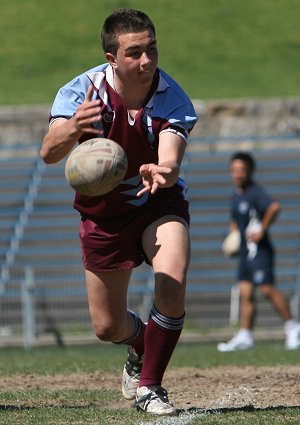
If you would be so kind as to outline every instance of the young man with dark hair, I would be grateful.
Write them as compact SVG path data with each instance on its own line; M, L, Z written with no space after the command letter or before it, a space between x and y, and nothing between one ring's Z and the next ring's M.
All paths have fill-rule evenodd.
M142 12L130 9L119 9L107 18L102 29L102 44L107 62L80 75L59 90L51 110L50 127L43 141L41 155L46 163L54 163L64 158L72 149L76 143L95 137L110 138L122 146L128 156L128 169L125 178L117 188L105 195L91 198L76 193L74 205L81 215L80 238L85 269L90 314L96 335L102 340L129 346L128 357L123 372L122 390L126 399L136 399L136 407L140 410L159 415L176 415L176 408L169 402L167 392L161 385L164 373L180 336L184 321L186 275L190 259L189 216L185 182L180 177L180 168L189 134L197 119L192 103L184 92L172 78L158 67L158 52L154 26L149 17ZM127 309L127 292L132 270L144 261L152 266L155 278L154 302L146 325L136 313Z

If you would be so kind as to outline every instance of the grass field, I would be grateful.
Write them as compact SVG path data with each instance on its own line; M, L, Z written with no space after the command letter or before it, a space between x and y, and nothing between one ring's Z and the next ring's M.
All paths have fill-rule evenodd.
M214 343L180 343L167 370L175 374L179 374L188 367L186 374L194 372L201 383L194 391L204 394L210 399L209 385L205 383L205 377L208 372L218 376L218 370L227 371L214 382L213 386L219 386L238 367L241 374L240 382L236 382L227 394L226 404L220 402L218 408L208 408L192 398L187 408L180 410L180 415L176 418L158 418L147 415L142 415L121 401L120 380L121 372L126 348L105 344L83 347L68 347L63 349L54 347L37 348L29 352L14 348L4 348L0 350L0 425L39 424L101 425L122 424L126 425L175 424L241 424L245 425L260 424L299 424L300 416L300 396L299 389L294 392L299 400L297 404L290 402L286 390L292 392L292 388L300 374L299 361L299 352L286 352L281 342L260 342L253 351L219 354ZM282 397L279 404L270 402L270 406L262 408L252 407L244 396L248 382L243 382L243 371L252 366L255 374L267 367L271 376L273 370L281 370L282 388ZM268 376L264 374L258 393L273 392L268 386ZM289 388L284 387L283 378L289 370L294 370L288 381ZM109 375L114 381L108 388L104 381ZM240 391L239 405L234 404L234 394L236 398ZM178 385L175 392L181 391Z
M296 0L254 0L250 2L243 0L164 0L159 2L131 0L44 0L12 0L2 3L0 21L3 36L0 47L1 66L0 71L0 105L19 104L51 103L59 87L77 74L104 61L99 42L100 28L105 17L118 7L141 8L151 16L157 27L160 53L160 66L173 75L193 99L252 97L300 96L300 78L299 73L300 57L298 53L300 44L299 31L300 2Z

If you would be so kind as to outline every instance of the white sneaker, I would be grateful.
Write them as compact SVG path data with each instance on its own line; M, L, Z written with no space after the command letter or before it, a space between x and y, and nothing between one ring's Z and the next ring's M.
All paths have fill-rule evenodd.
M138 386L140 378L141 368L142 370L143 357L136 354L134 350L130 346L128 349L128 357L123 369L122 384L122 392L124 397L128 400L135 399Z
M136 400L135 405L138 411L141 411L153 414L159 415L170 416L174 416L178 414L174 406L170 403L168 398L168 394L166 390L160 386L156 385L152 385L147 387L145 386L140 387L137 389Z
M292 350L299 349L300 347L300 324L296 324L294 327L289 330L286 331L286 335L285 346L287 350Z
M254 346L254 342L252 337L248 336L247 337L243 336L242 337L240 333L237 333L233 338L226 343L223 342L218 344L217 347L218 351L223 352L230 352L239 350L243 350L252 349Z

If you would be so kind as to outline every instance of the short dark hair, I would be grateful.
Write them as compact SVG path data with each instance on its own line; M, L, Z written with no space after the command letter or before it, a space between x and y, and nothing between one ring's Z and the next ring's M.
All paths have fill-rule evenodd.
M112 53L114 56L119 48L118 37L121 34L133 33L142 32L148 29L152 31L155 36L155 29L154 25L149 17L143 12L127 8L121 8L114 11L111 15L107 17L102 28L101 34L101 38L102 46L104 53Z
M248 165L249 170L252 174L254 172L256 167L256 163L254 157L250 154L246 152L239 151L239 152L234 153L231 157L230 163L231 162L235 160L240 160L244 162Z

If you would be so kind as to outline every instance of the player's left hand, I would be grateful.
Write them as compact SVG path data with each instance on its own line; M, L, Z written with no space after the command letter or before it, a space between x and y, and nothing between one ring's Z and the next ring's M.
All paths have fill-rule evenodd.
M257 243L263 238L264 234L264 230L262 228L261 230L254 232L249 233L247 236L247 240L253 242Z
M167 184L167 180L166 176L172 173L172 169L169 167L161 166L151 163L149 164L144 164L140 167L139 171L142 177L142 181L145 187L137 193L138 198L144 194L144 193L149 192L153 195L159 187L163 187Z

